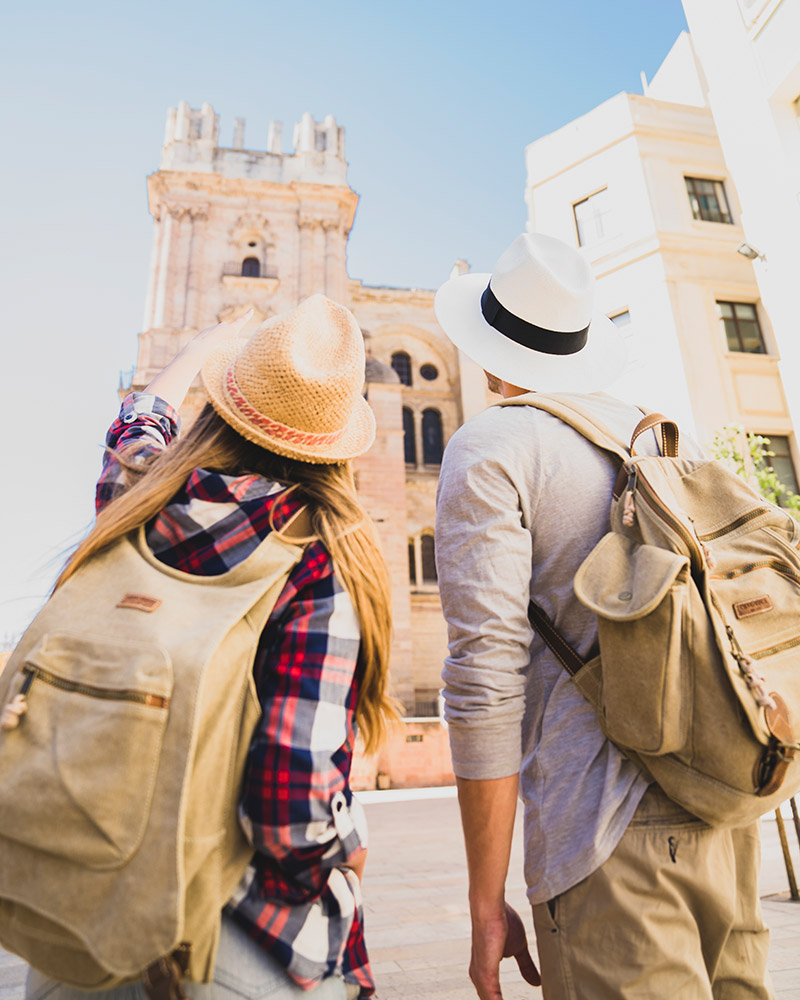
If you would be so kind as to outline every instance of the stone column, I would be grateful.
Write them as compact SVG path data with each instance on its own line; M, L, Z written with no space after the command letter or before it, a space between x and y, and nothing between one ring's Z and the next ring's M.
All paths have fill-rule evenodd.
M325 258L326 242L326 234L324 230L322 221L317 221L313 231L313 269L312 294L317 293L325 293L326 285L326 262Z
M317 220L301 216L298 220L299 233L298 284L298 303L313 294L314 272L313 252L314 246L314 228L317 224Z
M344 269L340 251L342 241L340 224L335 221L327 221L322 223L325 235L324 278L324 286L325 294L330 298L343 304L344 298Z
M158 270L158 277L152 326L159 328L169 325L168 315L170 311L169 301L171 297L173 280L172 276L174 269L173 263L176 246L179 218L174 208L164 207L162 211L162 217L161 221L162 231Z
M182 327L200 329L210 322L210 318L198 314L202 307L203 267L205 257L206 233L208 215L206 207L196 207L189 211L190 234L187 255L187 262Z
M376 417L377 431L376 441L368 452L355 461L359 495L376 524L389 570L393 607L393 638L390 663L392 692L410 709L414 704L413 655L411 633L411 608L408 571L406 489L401 406L402 402L400 383L368 382L367 399Z
M156 305L156 298L159 285L159 275L162 262L161 258L165 227L162 218L163 214L162 205L157 205L154 211L154 223L153 242L151 254L147 293L142 326L142 330L146 331L155 325L154 316Z
M168 269L168 284L165 303L163 327L178 329L183 328L192 237L192 219L190 209L184 206L175 206L169 209L173 221L172 236Z

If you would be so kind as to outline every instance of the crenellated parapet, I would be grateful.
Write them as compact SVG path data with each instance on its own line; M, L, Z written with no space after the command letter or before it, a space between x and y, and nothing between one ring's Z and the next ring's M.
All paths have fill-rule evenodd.
M184 101L168 112L161 161L161 170L217 174L221 176L285 183L293 182L338 185L347 184L343 126L338 126L333 115L329 115L321 122L315 121L310 113L305 113L293 129L293 148L288 153L282 150L283 125L279 122L270 122L264 149L248 148L245 139L245 118L234 118L233 141L230 147L221 146L219 116L208 103L196 110Z

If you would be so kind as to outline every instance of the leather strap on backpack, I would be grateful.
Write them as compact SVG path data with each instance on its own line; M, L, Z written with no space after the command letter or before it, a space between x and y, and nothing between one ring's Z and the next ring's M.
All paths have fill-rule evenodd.
M187 1000L182 988L181 979L188 972L190 957L191 945L185 942L179 945L171 955L163 957L150 965L141 977L145 992L150 1000Z
M585 664L578 654L556 628L551 620L544 610L531 600L528 607L528 617L532 626L552 652L565 670L573 677L577 674Z
M659 426L661 430L660 450L663 457L678 458L679 436L679 430L676 423L660 413L649 413L638 423L633 432L630 447L631 457L636 454L635 443L642 434Z

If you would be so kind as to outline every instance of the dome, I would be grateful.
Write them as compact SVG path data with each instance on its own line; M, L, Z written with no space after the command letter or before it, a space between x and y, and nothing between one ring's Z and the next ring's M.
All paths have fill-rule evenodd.
M367 357L366 362L366 382L371 383L399 383L399 377L393 368L386 364L372 357Z

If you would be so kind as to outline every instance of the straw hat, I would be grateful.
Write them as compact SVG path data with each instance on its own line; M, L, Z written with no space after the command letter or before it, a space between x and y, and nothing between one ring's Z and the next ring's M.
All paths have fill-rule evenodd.
M626 354L622 334L606 316L594 310L595 279L590 266L578 250L551 236L529 232L518 237L498 260L492 274L470 273L453 277L438 290L434 302L437 319L452 342L491 374L516 386L544 392L590 392L602 390L623 372Z
M202 377L207 394L217 413L242 436L268 450L288 457L314 463L339 463L364 453L375 438L375 418L362 393L365 376L365 357L362 333L351 311L317 293L304 301L294 311L272 318L262 325L250 339L224 344L204 362Z

